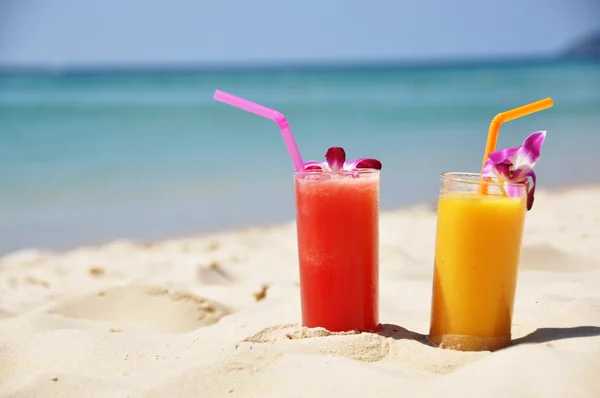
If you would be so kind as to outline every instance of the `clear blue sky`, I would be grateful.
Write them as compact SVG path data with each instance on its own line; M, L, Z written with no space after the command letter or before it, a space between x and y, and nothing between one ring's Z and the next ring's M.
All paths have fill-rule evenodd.
M0 0L0 65L23 65L56 67L172 64L271 63L407 60L472 57L493 57L550 54L561 50L573 41L600 28L600 0L361 0L165 0L161 1L143 0Z

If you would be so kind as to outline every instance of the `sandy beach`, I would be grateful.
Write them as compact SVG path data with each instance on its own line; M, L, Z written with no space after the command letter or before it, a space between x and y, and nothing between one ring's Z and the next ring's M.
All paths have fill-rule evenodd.
M60 253L42 250L25 250L0 258L0 397L299 397L401 396L406 397L600 397L600 205L600 187L578 187L555 191L538 191L533 209L527 216L513 324L513 346L496 352L460 352L431 347L424 336L428 333L436 214L430 204L380 214L380 318L384 326L379 334L331 334L323 329L301 329L295 223L204 236L145 243L122 241Z

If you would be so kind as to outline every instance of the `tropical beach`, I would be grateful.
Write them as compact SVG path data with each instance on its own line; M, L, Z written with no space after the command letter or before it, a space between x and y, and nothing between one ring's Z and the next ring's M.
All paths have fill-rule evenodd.
M95 4L67 0L20 2L0 1L0 398L57 397L425 397L597 398L600 394L600 210L599 204L600 89L600 4L583 0L506 0L500 8L491 3L372 0L280 2L193 2L166 3L110 0Z
M512 330L512 347L493 352L462 352L429 346L426 339L430 318L432 268L436 213L429 204L382 213L380 223L380 319L383 327L379 333L331 333L321 328L301 329L295 223L265 228L253 228L190 238L147 242L117 241L106 245L81 247L71 251L23 250L4 257L0 264L0 296L3 314L0 323L0 397L60 396L131 397L179 396L244 397L310 397L389 395L468 397L532 397L595 397L600 388L596 370L600 364L600 256L596 248L600 233L599 186L584 186L536 193L535 209L527 213Z

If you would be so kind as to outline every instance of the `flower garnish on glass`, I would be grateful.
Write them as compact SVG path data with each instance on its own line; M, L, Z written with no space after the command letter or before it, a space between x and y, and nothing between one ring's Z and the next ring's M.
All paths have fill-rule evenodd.
M501 182L512 184L528 183L531 176L532 184L528 191L527 198L527 210L531 210L534 200L534 194L536 186L536 175L533 168L540 158L541 152L541 148L546 136L546 131L538 131L528 136L521 146L499 150L494 152L490 153L483 169L482 177L495 177ZM506 194L511 197L519 197L519 187L506 185L505 190Z
M346 154L343 148L339 147L330 147L325 156L326 162L308 161L304 163L306 171L336 172L343 171L355 171L359 169L371 169L382 170L382 164L378 159L362 158L347 162L346 159Z

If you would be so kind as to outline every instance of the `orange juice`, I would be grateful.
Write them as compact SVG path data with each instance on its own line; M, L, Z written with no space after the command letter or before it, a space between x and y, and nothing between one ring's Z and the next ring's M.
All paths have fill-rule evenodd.
M430 340L441 347L468 351L475 350L494 350L510 345L512 316L516 286L517 274L526 209L526 197L510 197L499 194L480 195L475 192L452 192L440 194L439 202L435 254Z

